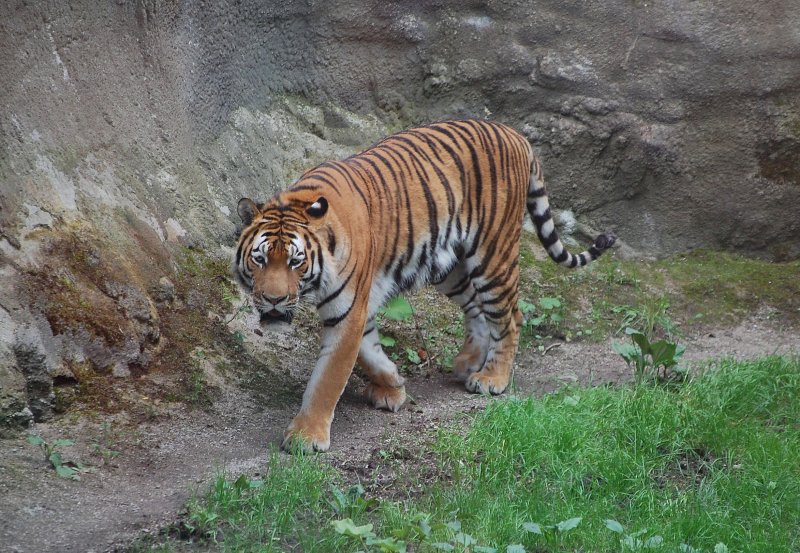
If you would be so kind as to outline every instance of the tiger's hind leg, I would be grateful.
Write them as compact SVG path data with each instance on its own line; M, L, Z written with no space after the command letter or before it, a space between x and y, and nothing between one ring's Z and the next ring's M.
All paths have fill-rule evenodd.
M497 395L503 393L508 386L517 349L522 319L522 315L517 306L519 271L515 265L510 271L506 281L498 285L485 289L489 284L477 278L473 284L477 290L483 290L479 295L482 307L482 314L487 320L489 331L489 347L485 362L481 370L469 375L465 383L466 390L476 393Z
M367 323L358 356L358 362L366 374L369 380L365 394L374 407L394 412L398 411L406 399L404 384L404 378L399 375L396 365L387 357L380 344L378 331L373 318Z
M477 292L462 263L459 263L441 283L436 284L436 288L461 307L464 314L464 325L465 337L463 346L453 361L453 374L459 381L466 381L471 374L481 370L487 357L489 346L489 329Z

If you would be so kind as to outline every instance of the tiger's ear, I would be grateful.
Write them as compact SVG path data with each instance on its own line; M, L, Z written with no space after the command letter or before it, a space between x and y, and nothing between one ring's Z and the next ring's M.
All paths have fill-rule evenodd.
M320 197L305 210L310 216L318 218L323 216L327 212L328 208L328 202L324 197Z
M237 210L242 222L246 225L250 225L257 214L259 213L259 209L256 203L252 200L248 198L242 198L238 203Z

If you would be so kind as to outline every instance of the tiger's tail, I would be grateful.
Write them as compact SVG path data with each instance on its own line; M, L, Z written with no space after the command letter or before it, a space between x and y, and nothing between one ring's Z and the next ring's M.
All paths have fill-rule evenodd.
M570 268L579 267L586 265L597 258L615 243L617 237L611 233L601 234L595 238L594 244L585 251L577 255L569 252L562 243L555 228L544 183L539 161L532 154L530 181L526 203L536 229L538 237L553 261Z

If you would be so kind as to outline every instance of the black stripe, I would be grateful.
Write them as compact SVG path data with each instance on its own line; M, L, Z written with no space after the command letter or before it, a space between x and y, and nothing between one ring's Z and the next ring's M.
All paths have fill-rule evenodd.
M323 320L323 325L326 327L330 327L335 326L349 315L355 302L355 297L353 301L348 308L342 315L335 317Z
M296 184L290 188L290 191L293 192L309 190L317 190L320 188L318 185L306 184Z
M367 208L369 209L370 205L368 200L364 193L356 182L355 177L350 174L348 166L341 163L332 163L328 162L328 167L342 175L349 186L358 193Z
M549 249L553 245L559 241L559 237L554 230L550 235L544 236L540 229L537 228L537 234L541 243L546 248L544 249Z
M329 227L327 227L327 242L328 242L327 246L330 253L332 255L334 254L336 245L336 239L335 232Z
M351 272L340 287L331 294L329 295L319 303L317 305L317 310L323 306L338 297L347 285L355 272L355 266Z

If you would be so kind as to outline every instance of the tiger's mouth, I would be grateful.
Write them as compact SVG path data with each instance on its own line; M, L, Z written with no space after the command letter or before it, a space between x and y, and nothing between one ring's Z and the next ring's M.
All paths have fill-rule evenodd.
M275 309L270 309L272 310L260 312L260 318L259 320L260 324L270 324L276 322L281 322L292 323L293 315L290 311L282 312Z

